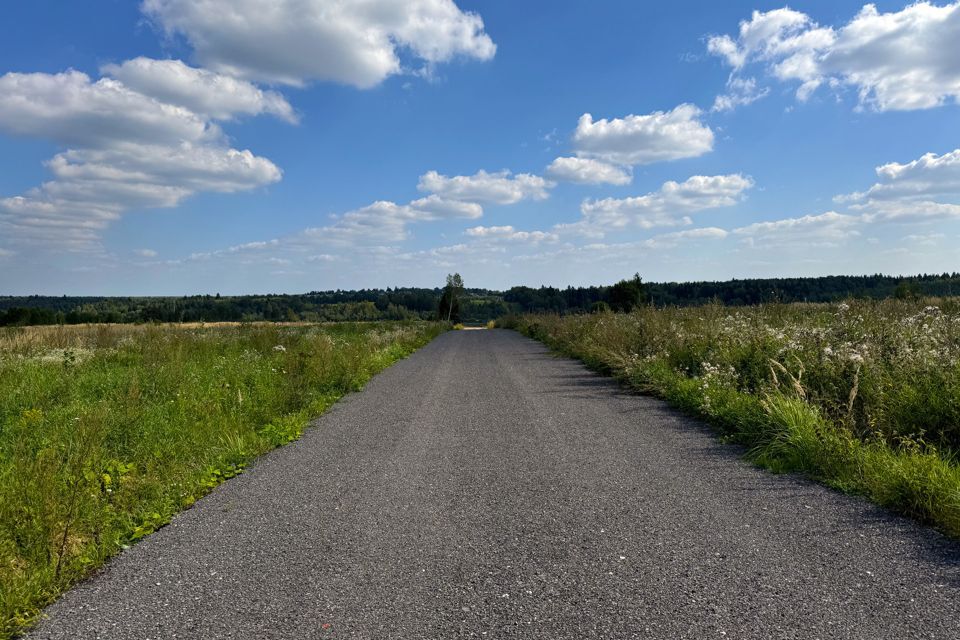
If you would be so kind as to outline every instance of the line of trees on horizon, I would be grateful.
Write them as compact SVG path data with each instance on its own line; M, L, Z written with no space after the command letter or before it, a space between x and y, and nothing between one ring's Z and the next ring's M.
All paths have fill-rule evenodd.
M477 323L516 313L587 313L609 308L614 311L628 310L632 304L652 304L656 306L694 306L715 301L734 306L776 302L831 302L847 298L934 297L960 295L960 272L911 276L834 276L799 278L741 279L713 282L643 283L638 275L610 286L572 287L565 288L516 286L504 291L464 287L462 279L443 288L401 288L319 291L302 294L273 294L232 296L208 295L173 297L0 296L0 327L54 324L252 321L302 321L315 322L436 319ZM445 292L452 292L453 309L444 300Z

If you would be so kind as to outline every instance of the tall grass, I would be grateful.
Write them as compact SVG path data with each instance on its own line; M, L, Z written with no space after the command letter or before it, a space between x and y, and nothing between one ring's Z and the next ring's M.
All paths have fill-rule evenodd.
M867 496L874 501L960 537L960 471L955 454L960 450L960 302L956 299L922 301L847 302L837 305L814 304L770 305L734 309L718 305L690 308L643 308L628 314L603 313L587 316L525 316L502 319L499 325L516 329L621 380L639 390L660 396L682 409L709 419L728 440L746 445L751 460L776 472L800 471L842 490Z
M443 329L437 324L378 323L311 326L240 325L207 327L108 326L104 325L0 330L0 638L7 637L31 621L41 607L117 551L156 529L221 481L238 473L254 456L299 437L306 423L345 393L359 388L375 373L429 341Z

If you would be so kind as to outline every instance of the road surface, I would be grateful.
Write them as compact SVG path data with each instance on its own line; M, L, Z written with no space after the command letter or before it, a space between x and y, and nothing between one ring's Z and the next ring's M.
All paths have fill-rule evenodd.
M699 638L960 638L960 546L931 530L798 478L771 475L741 462L737 448L721 444L698 422L680 415L659 401L629 394L575 362L550 356L543 346L509 331L449 332L336 405L300 441L266 455L244 474L226 483L48 608L47 617L30 637L40 639L283 638Z

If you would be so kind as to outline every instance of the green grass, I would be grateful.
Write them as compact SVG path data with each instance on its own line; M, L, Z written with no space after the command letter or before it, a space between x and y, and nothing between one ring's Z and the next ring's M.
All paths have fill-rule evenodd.
M242 325L201 327L119 326L53 327L0 330L0 638L7 638L34 620L40 608L118 551L155 530L222 481L237 474L256 456L298 438L310 418L317 416L348 391L358 390L371 376L428 342L447 327L429 323L371 323L332 325Z
M531 315L501 319L500 326L517 330L640 391L661 397L687 412L708 419L725 439L747 446L750 461L776 472L800 472L845 492L863 495L882 505L960 537L960 470L955 453L960 450L960 302L956 299L926 301L849 302L838 305L793 304L735 308L712 305L694 308L640 309L629 314L602 313L586 316Z

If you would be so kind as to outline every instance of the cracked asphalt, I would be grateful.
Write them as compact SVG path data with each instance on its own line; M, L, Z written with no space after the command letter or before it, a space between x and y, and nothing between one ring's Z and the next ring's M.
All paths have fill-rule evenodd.
M741 461L739 449L719 443L701 423L677 413L660 401L628 393L572 361L551 356L541 345L509 331L450 332L376 377L365 390L341 400L295 443L264 456L245 473L223 484L167 526L125 552L47 609L45 618L30 639L313 638L907 638L960 638L960 545L931 530L797 477L773 476Z

